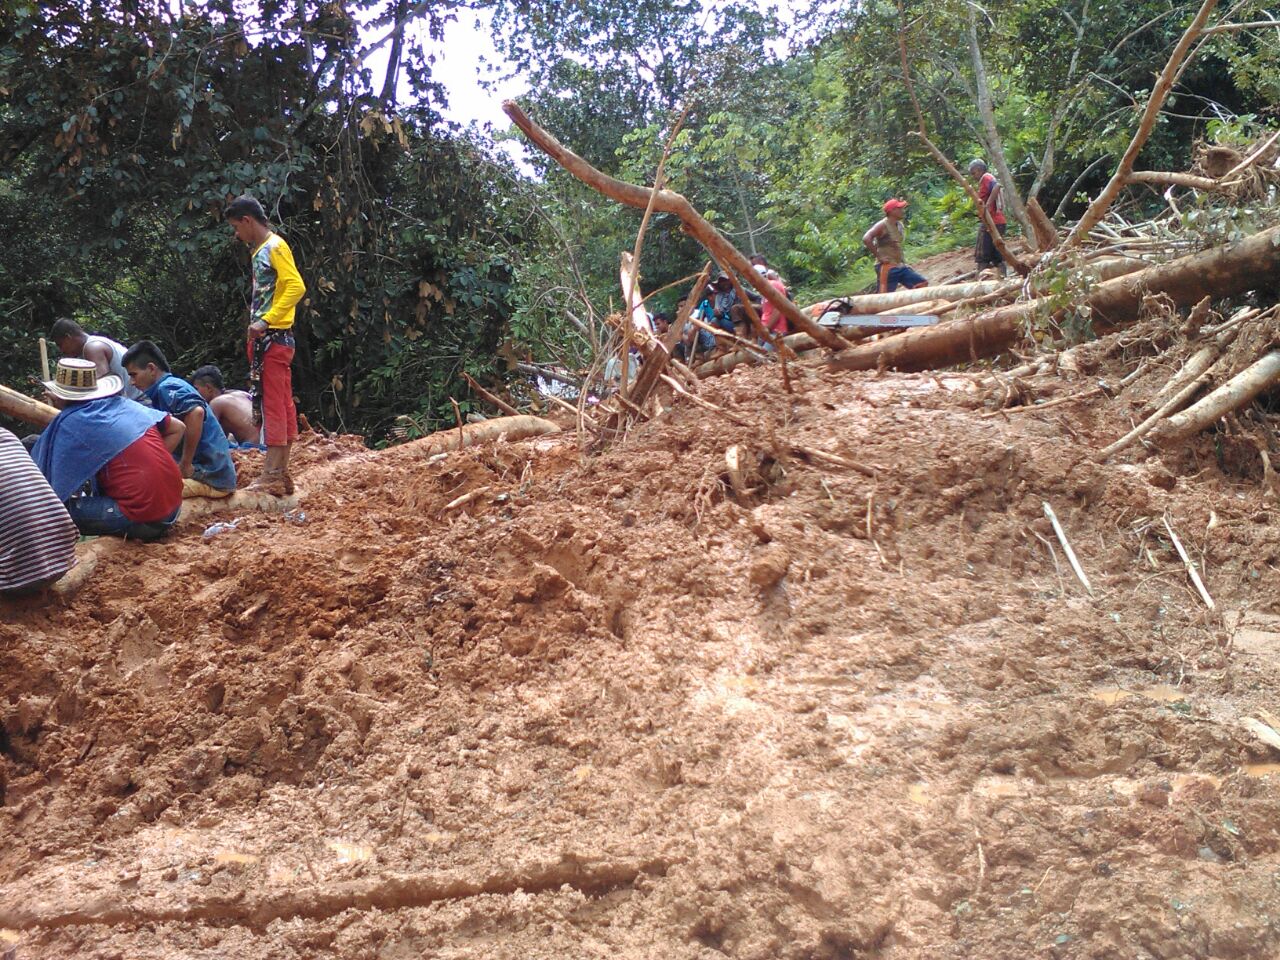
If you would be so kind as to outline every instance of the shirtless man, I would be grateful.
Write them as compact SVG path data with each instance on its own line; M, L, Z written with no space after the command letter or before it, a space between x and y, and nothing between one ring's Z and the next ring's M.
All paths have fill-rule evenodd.
M191 376L191 383L209 405L227 436L235 442L260 444L260 431L253 421L252 401L249 393L239 390L225 390L222 374L216 365L206 365L196 370Z
M904 214L909 204L904 199L894 198L883 203L884 218L878 221L864 234L863 244L877 261L878 289L880 293L894 292L900 285L907 288L926 287L928 280L905 263L903 248L905 233Z

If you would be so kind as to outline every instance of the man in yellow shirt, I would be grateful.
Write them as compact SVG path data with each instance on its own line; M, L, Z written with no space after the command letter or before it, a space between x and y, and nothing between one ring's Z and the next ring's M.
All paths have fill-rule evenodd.
M267 451L261 477L250 487L277 496L293 494L293 483L288 471L291 447L297 436L297 415L292 393L291 364L296 346L292 332L296 305L307 291L286 241L272 230L261 205L253 196L243 195L230 202L223 213L238 239L247 244L252 252L253 290L247 349L250 362L250 384L255 423L262 424Z

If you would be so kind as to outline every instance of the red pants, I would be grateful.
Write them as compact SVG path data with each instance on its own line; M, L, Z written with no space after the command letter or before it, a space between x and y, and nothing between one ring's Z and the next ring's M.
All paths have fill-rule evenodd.
M293 442L298 437L297 416L292 393L291 364L294 354L294 348L273 344L267 350L263 361L262 384L262 407L265 442L267 446L283 446Z

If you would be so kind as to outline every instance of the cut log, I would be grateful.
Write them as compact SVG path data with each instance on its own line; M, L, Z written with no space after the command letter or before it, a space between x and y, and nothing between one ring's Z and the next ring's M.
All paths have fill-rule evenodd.
M477 423L466 424L459 428L449 428L383 451L381 455L381 462L417 460L424 459L436 453L458 450L459 446L470 447L484 442L501 439L512 441L559 432L559 426L548 420L528 415L496 418Z
M1280 267L1280 226L1254 235L1239 242L1183 258L1100 283L1086 299L1094 317L1114 326L1136 319L1144 293L1165 293L1179 306L1192 305L1205 296L1217 298L1239 294L1275 276ZM832 369L851 370L875 369L881 366L904 370L928 369L996 355L1015 342L1037 311L1047 309L1042 302L1034 300L997 309L970 319L953 321L846 350L831 360Z
M1007 291L1011 295L1016 295L1021 289L1021 281L992 280L900 290L884 294L868 294L837 298L842 303L848 304L850 313L877 313L938 299L950 301ZM1079 267L1080 271L1089 277L1099 280L1107 280L1139 271L1148 266L1146 262L1129 257L1108 257ZM816 319L834 302L829 300L806 307L805 312Z
M1228 414L1245 406L1263 392L1280 384L1280 351L1272 351L1242 371L1188 409L1168 419L1151 433L1152 440L1163 447L1174 445L1207 428Z
M696 211L690 202L680 194L664 189L656 191L613 178L596 169L532 121L516 103L508 100L503 103L503 110L534 144L570 173L592 188L617 202L644 210L652 204L653 209L677 216L690 234L710 252L715 259L747 279L765 299L774 304L797 330L808 333L825 346L837 350L845 346L838 336L820 327L758 273L743 254Z
M0 413L17 420L42 428L54 419L59 411L55 408L4 386L0 384Z
M1185 173L1158 171L1136 171L1128 175L1127 183L1143 183L1164 186L1180 186L1205 192L1218 192L1229 191L1236 181L1222 182L1207 178Z
M1237 242L1180 258L1100 285L1089 298L1095 324L1120 325L1136 317L1143 294L1164 292L1179 306L1188 306L1207 296L1216 299L1238 295L1271 281L1280 267L1280 228L1272 228Z

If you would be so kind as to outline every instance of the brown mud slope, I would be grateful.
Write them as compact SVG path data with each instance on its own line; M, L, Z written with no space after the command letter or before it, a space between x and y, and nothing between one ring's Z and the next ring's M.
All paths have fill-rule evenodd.
M0 948L18 958L985 958L1244 958L1280 953L1280 776L1267 775L1273 756L1245 722L1280 707L1280 530L1249 464L1219 463L1212 441L1164 459L1096 465L1090 455L1123 432L1115 401L1091 400L983 418L984 392L974 377L797 374L797 394L783 395L772 370L707 381L704 396L759 423L747 430L685 403L600 457L581 459L572 434L392 464L351 444L315 440L306 451L304 514L248 516L233 530L204 540L202 519L163 545L92 544L99 566L84 590L58 607L0 609ZM1194 593L1159 520L1166 514L1203 569L1218 610L1211 614ZM1041 510L1050 500L1094 586L1091 599L1076 582ZM877 466L877 479L785 455L797 444ZM737 442L749 453L741 499L729 492L723 452ZM446 513L445 504L483 486L483 495Z

